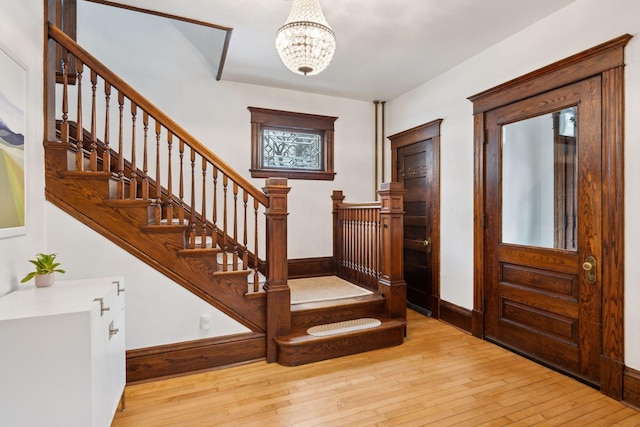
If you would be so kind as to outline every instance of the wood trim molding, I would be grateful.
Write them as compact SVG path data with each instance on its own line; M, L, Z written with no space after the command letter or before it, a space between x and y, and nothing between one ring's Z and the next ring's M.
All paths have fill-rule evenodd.
M559 61L467 98L473 102L473 113L477 114L545 92L604 72L610 69L624 65L624 47L633 36L626 34L609 41ZM566 71L569 67L573 67L570 73Z
M223 367L264 358L266 353L264 334L256 333L249 333L220 337L216 337L139 349L127 350L126 359L127 384L173 376L182 375L208 369Z
M474 336L483 337L485 243L484 239L485 187L484 176L485 154L484 147L486 135L484 115L487 111L596 75L601 75L602 100L603 194L603 229L608 231L603 236L603 253L602 302L602 348L600 368L600 390L604 394L620 401L623 397L624 341L623 329L624 313L624 199L623 195L624 181L624 140L624 47L633 36L626 34L612 40L470 97L474 111L474 282L474 308L472 314L472 331Z
M623 379L624 389L622 400L626 404L640 411L640 371L638 371L628 367L624 367L624 377Z
M440 315L439 319L444 322L448 323L457 328L471 334L472 330L472 314L471 310L458 306L446 301L440 301Z
M333 257L318 257L316 258L311 258L289 259L288 262L288 279L292 279L312 277L330 276L334 274L333 267Z

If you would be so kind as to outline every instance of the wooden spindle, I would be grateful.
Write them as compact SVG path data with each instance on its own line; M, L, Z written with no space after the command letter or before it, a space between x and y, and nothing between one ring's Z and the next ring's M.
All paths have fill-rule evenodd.
M247 207L248 203L248 193L245 188L243 191L243 245L242 249L243 257L242 255L243 270L248 270L248 234L247 229L248 225L247 221L248 211Z
M105 104L105 127L104 142L105 146L103 154L103 163L102 170L106 172L111 172L111 163L110 140L110 135L109 131L110 125L109 116L110 104L111 88L111 84L106 81L104 82Z
M238 185L235 181L233 184L233 204L234 202L233 211L233 242L234 246L233 255L233 269L235 272L238 268L239 251L238 244L238 216L237 212L238 190Z
M156 189L155 194L155 200L154 219L156 225L160 225L162 218L162 210L161 187L161 142L161 126L160 122L156 118L155 122L156 144L156 164L155 166L156 170L155 185Z
M217 197L218 199L217 190L218 170L214 164L212 173L213 181L213 195L212 218L213 223L212 234L212 247L215 248L218 246L218 237L217 214L218 214L217 207Z
M202 156L201 163L202 175L201 210L202 225L201 232L201 239L203 243L203 247L206 247L206 243L208 235L207 217L206 206L207 206L206 199L206 186L207 178L206 180L208 161Z
M227 256L228 247L227 218L228 213L227 204L228 178L227 175L223 175L223 227L222 232L223 242L223 254L222 258L223 264L223 271L227 271L228 255Z
M81 60L77 58L76 65L76 79L77 101L77 105L76 144L77 148L76 155L76 170L81 171L85 170L84 166L83 135L82 88L83 64Z
M129 199L137 199L138 181L137 165L136 156L136 129L137 109L137 105L131 100L131 120L132 124L131 143L131 173L129 187Z
M178 221L180 225L183 225L185 221L184 202L184 178L183 163L185 147L184 141L181 138L179 141L179 187L178 214ZM191 151L192 163L192 172L193 170L193 158L195 154L192 147ZM191 210L192 208L192 218L193 214L194 207L192 202ZM192 173L192 187L193 185L193 171ZM195 226L195 218L194 220L194 228Z
M259 289L259 257L258 226L258 218L259 204L258 200L254 198L254 234L254 284L253 291L258 293Z
M117 168L118 180L117 189L118 195L116 196L120 199L123 199L125 190L124 173L124 154L123 143L124 145L123 136L123 125L124 117L123 113L124 109L124 93L118 90L119 125L118 142L118 163Z
M69 54L67 50L63 48L62 51L62 72L63 76L62 111L61 136L61 141L66 144L70 143L69 142L69 133L68 110L68 58Z
M173 210L173 203L172 174L172 155L173 135L169 130L167 133L167 159L168 157L167 166L167 187L168 197L166 205L166 212L165 212L168 224L173 224L174 213Z
M148 113L144 110L143 117L143 165L142 188L142 193L141 197L146 201L149 197L149 191L148 168L148 133L149 117Z
M95 70L91 70L91 76L90 74L91 84L92 99L91 110L91 131L90 154L90 171L97 171L97 145L96 124L97 120L96 101L97 79L97 74Z
M190 204L191 206L190 229L190 247L195 248L196 227L195 196L195 150L191 147L190 154L191 176L191 200ZM204 247L205 243L203 240L201 243L201 247Z

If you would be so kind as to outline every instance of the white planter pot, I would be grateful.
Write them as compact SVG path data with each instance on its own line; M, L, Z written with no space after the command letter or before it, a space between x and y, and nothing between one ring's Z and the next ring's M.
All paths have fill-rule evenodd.
M55 273L50 273L43 275L39 275L35 277L35 286L38 287L47 287L53 285L55 280Z

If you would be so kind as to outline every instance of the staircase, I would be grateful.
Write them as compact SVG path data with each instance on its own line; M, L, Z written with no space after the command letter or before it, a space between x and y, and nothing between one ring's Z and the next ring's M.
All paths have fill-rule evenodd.
M399 277L390 255L377 270L352 265L359 272L375 279L364 284L375 292L374 296L329 303L304 304L292 307L287 282L286 230L288 186L285 179L268 178L264 191L259 190L56 27L49 22L45 116L45 171L47 200L251 330L251 338L264 337L265 360L291 366L401 344L405 329L405 293L401 270ZM326 337L312 337L305 332L311 326L353 319L376 316L383 323L377 328ZM402 226L399 239L392 234L398 232L396 211L388 210L385 217L390 221L379 236L381 253L403 253L392 246L402 242ZM55 59L56 52L63 54L59 61Z

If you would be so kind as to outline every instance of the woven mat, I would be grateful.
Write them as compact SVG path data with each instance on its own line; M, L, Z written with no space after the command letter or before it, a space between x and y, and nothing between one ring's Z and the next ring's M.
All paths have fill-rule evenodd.
M289 280L288 283L291 293L291 303L296 304L332 300L369 295L373 294L373 292L350 283L335 276L321 277Z
M377 327L381 325L381 321L374 318L362 318L351 320L314 326L307 330L307 334L314 336L329 336L349 332L373 328Z

